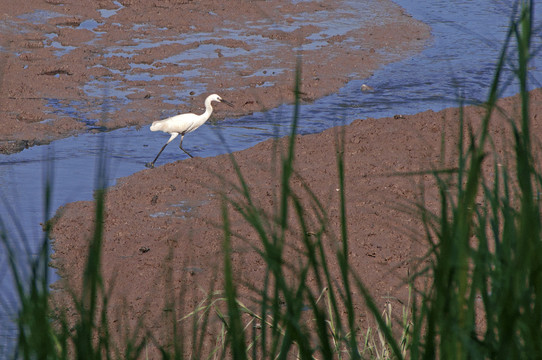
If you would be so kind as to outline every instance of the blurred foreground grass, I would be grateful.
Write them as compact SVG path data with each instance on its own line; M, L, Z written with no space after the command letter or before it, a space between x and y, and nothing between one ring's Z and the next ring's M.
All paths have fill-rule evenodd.
M437 182L440 196L440 211L432 214L421 202L411 216L422 217L427 241L429 265L413 274L408 283L414 284L417 278L432 279L426 289L411 287L411 301L403 308L399 323L400 331L392 331L392 307L388 304L383 314L349 262L348 239L342 134L337 134L336 148L340 215L340 232L331 234L325 208L307 185L302 196L293 190L295 141L299 111L299 66L295 89L296 101L287 153L277 161L280 169L280 189L275 213L269 217L252 200L251 190L232 154L231 160L237 173L236 195L222 197L223 259L224 282L189 314L172 315L171 330L172 341L166 345L144 328L127 329L128 337L122 345L111 340L107 307L110 293L100 274L101 251L106 191L102 181L107 167L105 146L100 159L95 200L95 230L90 242L81 295L70 294L76 311L68 317L62 308L52 308L48 279L49 245L49 223L45 225L44 239L39 256L29 261L31 272L25 277L3 225L1 235L10 263L20 301L17 323L19 330L15 358L67 359L145 358L148 345L159 347L162 358L309 359L466 358L498 358L509 359L542 358L542 254L540 200L542 178L535 154L535 143L530 131L529 96L527 89L529 62L533 53L531 47L534 1L521 1L511 18L508 35L499 58L479 129L475 133L460 116L456 168L429 170ZM237 236L230 228L230 211L237 211L257 234L261 245L256 251L267 267L263 290L253 290L258 309L251 309L239 299L231 262L231 238ZM513 137L513 158L499 159L490 134L492 114L498 111L497 102L504 65L513 66L520 85L521 115L508 121ZM284 257L285 236L295 228L303 245L297 267L289 267ZM361 334L356 324L360 314L353 305L360 300L352 298L353 289L360 294L378 326ZM221 331L211 347L204 346L209 319L215 316L221 320ZM175 317L192 320L190 342L183 334ZM332 278L328 265L331 260L340 264L340 281ZM324 248L324 239L334 238L339 246L331 253ZM488 163L493 167L493 177L484 177L483 165ZM309 276L316 282L319 293L309 286ZM50 187L48 182L45 203L48 210Z

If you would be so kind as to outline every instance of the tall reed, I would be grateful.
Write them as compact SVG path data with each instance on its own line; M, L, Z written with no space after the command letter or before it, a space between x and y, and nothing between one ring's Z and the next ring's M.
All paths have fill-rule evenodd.
M534 1L523 1L518 4L517 13L512 17L505 43L500 55L485 107L485 113L477 134L460 118L457 169L450 178L442 172L434 172L440 195L440 214L430 214L424 209L422 213L431 250L430 287L428 291L420 293L420 308L415 310L416 318L410 355L414 358L500 358L507 359L538 358L542 355L541 333L542 329L542 268L539 263L542 253L540 198L542 187L539 164L535 164L529 112L528 67L534 51L531 47ZM521 109L519 114L507 114L509 126L513 135L511 158L500 158L493 144L491 132L493 114L501 111L497 105L504 69L512 64L519 84ZM492 167L492 176L484 176L484 167ZM510 50L515 42L517 59L512 58Z

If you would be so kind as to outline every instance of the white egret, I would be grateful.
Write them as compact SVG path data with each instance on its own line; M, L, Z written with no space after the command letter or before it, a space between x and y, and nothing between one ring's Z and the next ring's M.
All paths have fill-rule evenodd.
M222 102L232 107L233 107L233 104L227 101L216 94L212 94L207 97L205 101L205 111L203 114L199 115L192 113L181 114L162 120L154 121L150 127L150 131L162 131L170 134L171 136L165 145L161 149L155 159L151 162L145 164L146 167L153 168L156 161L167 145L179 135L181 135L181 140L179 148L189 156L194 157L182 147L182 143L184 135L197 129L207 121L212 113L213 109L211 104L213 101Z

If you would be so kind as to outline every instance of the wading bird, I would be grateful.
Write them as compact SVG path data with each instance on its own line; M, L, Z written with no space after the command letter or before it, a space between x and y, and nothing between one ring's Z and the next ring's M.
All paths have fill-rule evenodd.
M193 156L185 150L182 146L184 135L197 129L207 121L212 113L213 109L211 104L213 101L222 102L232 107L233 107L233 104L225 100L215 93L207 97L205 101L205 111L202 115L197 115L193 113L180 114L163 120L154 121L150 127L150 131L162 131L170 134L171 136L165 145L161 149L155 159L151 162L145 164L146 167L153 168L156 161L167 145L179 135L181 135L181 139L179 147L185 153L192 158Z

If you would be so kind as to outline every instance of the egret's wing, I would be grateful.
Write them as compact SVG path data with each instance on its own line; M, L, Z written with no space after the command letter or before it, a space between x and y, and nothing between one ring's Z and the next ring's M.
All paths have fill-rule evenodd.
M189 114L185 114L188 115L193 115L186 119L186 129L183 133L187 133L195 130L203 124L207 120L208 116L203 115Z
M194 114L188 114L182 114L171 117L160 121L161 125L161 130L165 132L171 133L175 132L176 133L186 133L198 117Z

